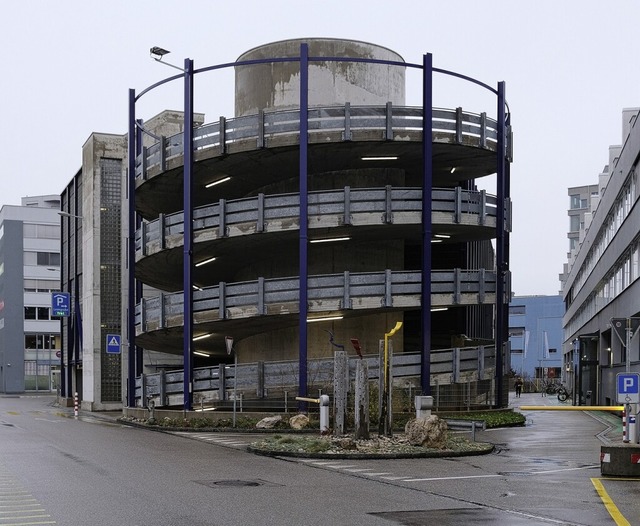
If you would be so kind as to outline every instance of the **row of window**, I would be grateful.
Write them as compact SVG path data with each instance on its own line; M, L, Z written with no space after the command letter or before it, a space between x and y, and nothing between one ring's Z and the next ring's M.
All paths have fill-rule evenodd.
M636 241L629 249L623 257L611 270L594 290L589 298L581 307L572 318L566 327L566 334L572 334L575 332L598 312L624 291L632 283L640 277L640 241Z
M24 251L24 266L45 266L60 267L60 252L40 252Z
M51 309L48 307L38 307L28 306L24 308L24 320L51 320Z
M25 350L56 350L60 348L60 336L52 334L25 334Z
M29 224L25 223L23 225L23 235L25 238L46 239L60 239L60 225Z
M34 292L47 293L59 291L60 289L59 280L27 279L24 279L24 292Z
M568 306L572 302L575 295L582 287L609 245L625 219L629 214L631 209L637 198L637 167L634 166L630 173L629 177L622 189L619 196L605 220L593 245L589 251L566 299Z

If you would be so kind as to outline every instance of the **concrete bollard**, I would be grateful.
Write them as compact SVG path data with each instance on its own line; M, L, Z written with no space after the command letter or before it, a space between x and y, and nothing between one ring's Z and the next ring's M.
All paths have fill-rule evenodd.
M427 418L431 415L431 411L433 407L433 396L415 396L414 401L416 412L416 419L423 418Z
M329 419L329 410L330 400L328 395L322 395L319 397L320 413L320 432L324 433L328 432L330 428Z

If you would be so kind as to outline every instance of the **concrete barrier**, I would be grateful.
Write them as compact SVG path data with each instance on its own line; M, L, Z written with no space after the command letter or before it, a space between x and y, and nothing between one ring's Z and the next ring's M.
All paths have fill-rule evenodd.
M605 476L640 477L640 446L631 444L624 444L620 445L601 446L601 453L600 457L601 467L601 474Z

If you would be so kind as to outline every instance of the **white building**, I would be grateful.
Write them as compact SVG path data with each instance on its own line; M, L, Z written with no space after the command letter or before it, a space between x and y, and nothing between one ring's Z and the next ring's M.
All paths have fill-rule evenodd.
M571 252L563 283L563 294L566 311L563 321L564 333L564 356L563 371L565 380L574 391L574 401L578 404L598 403L607 405L616 402L616 374L631 371L640 371L639 338L637 334L631 339L628 354L624 344L626 334L620 339L612 328L612 319L627 321L640 317L640 209L638 205L638 159L640 155L640 127L637 123L638 108L623 109L622 144L609 147L609 163L599 176L598 187L599 196L592 198L588 212L584 213L577 244Z
M51 293L59 290L60 278L60 200L57 194L23 198L21 206L5 205L0 209L0 391L4 393L17 393L40 390L51 391L57 389L59 377L60 320L51 316Z

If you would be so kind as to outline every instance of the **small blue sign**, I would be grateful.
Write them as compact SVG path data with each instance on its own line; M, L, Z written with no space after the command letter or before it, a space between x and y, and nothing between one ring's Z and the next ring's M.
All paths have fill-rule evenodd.
M121 336L113 334L106 334L106 352L110 354L120 354L121 350Z
M70 316L70 293L66 292L53 292L51 298L52 312L52 316L57 317L66 317Z
M617 373L617 385L618 403L636 403L640 402L640 373Z

